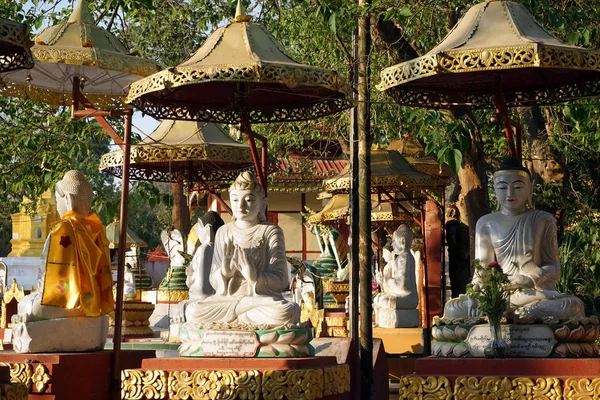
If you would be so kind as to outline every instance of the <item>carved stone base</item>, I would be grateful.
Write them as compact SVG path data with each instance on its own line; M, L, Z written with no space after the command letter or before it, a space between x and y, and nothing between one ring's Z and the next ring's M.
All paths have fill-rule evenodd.
M309 344L312 339L312 328L308 328L273 330L239 330L195 329L182 324L179 333L179 338L182 343L179 349L179 355L189 357L234 357L238 358L271 357L287 358L292 357L305 357L314 356L314 348Z
M377 326L384 328L405 328L416 327L420 326L419 313L417 309L412 310L400 309L377 308L375 312Z
M149 320L155 308L154 304L146 302L125 301L123 311L122 334L122 338L144 338L153 337L153 331L149 325ZM109 337L112 337L114 332L114 314L111 312L110 319Z
M327 293L333 298L334 302L325 304L323 306L327 309L345 309L345 305L346 299L349 295L350 290L349 281L343 281L323 280L323 284L324 290Z
M400 382L400 399L432 398L447 399L556 399L587 399L596 398L600 392L600 379L595 376L600 367L600 359L558 359L554 358L538 359L460 359L422 358L415 361L415 374L403 376Z
M571 324L538 324L526 325L502 324L502 332L504 339L509 345L509 357L552 357L569 358L596 357L600 354L600 350L595 342L600 334L600 325L590 323L581 325ZM476 324L474 325L437 325L432 328L432 335L435 340L432 345L432 355L440 357L483 357L483 349L489 341L489 324Z
M13 326L13 348L16 353L76 352L103 350L106 341L109 325L108 315L100 317L85 317L61 318L49 320L20 323Z
M313 357L300 359L287 359L171 358L144 360L141 369L128 369L121 372L121 399L176 399L180 398L235 399L340 399L350 391L350 369L348 364L337 364L335 357Z

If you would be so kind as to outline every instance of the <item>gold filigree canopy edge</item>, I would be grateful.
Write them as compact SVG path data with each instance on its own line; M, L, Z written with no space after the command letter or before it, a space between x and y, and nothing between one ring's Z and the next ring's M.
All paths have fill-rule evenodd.
M478 49L452 50L424 56L386 68L381 73L381 81L377 88L386 92L402 105L437 108L458 108L467 106L474 108L495 108L493 84L494 80L490 74L486 79L483 75L496 73L502 77L502 84L508 106L525 106L535 104L546 105L600 94L600 51L580 49L569 46L553 46L534 43L524 45Z
M61 92L10 83L5 81L0 78L0 94L6 96L17 97L28 100L46 103L54 107L67 107L71 105L72 99L72 91ZM124 96L119 94L109 95L85 93L86 98L97 108L105 110L112 109L120 109L129 108L131 107L123 102Z
M232 107L225 109L211 108L207 106L187 104L158 104L152 100L140 97L130 103L145 113L158 119L172 119L231 124L239 124L241 119L241 111ZM334 114L352 107L353 103L347 98L324 99L317 103L275 108L249 109L247 115L250 123L290 122L310 120Z
M232 181L241 171L253 168L251 152L249 148L238 148L230 146L208 146L204 145L196 146L179 145L175 146L147 145L133 145L131 151L130 160L131 160L129 177L133 180L149 180L163 182L176 182L181 181L196 182L200 180L207 182ZM99 169L118 177L122 177L123 154L121 149L101 156Z
M29 37L29 30L28 26L11 20L0 17L0 72L7 72L22 68L32 68L33 62L30 50L32 43Z
M392 192L398 190L418 190L424 188L440 188L444 186L443 182L432 176L425 175L425 176L402 177L396 176L372 176L370 184L372 193L378 193L379 190L384 189ZM323 190L332 193L348 193L350 189L351 183L350 177L341 177L334 179L326 180L323 184Z

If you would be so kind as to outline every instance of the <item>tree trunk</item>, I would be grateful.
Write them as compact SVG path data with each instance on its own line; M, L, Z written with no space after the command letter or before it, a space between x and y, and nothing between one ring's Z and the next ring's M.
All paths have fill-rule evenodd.
M485 163L483 146L476 121L473 115L469 113L468 117L472 124L472 128L469 132L471 140L471 144L469 150L463 156L463 161L458 176L460 187L460 192L458 200L456 204L460 214L460 222L468 227L469 231L469 242L471 265L475 258L475 230L478 219L482 216L490 212L488 191L487 190L487 176L485 170Z
M548 138L551 134L552 129L547 123L539 107L529 107L519 109L519 115L522 122L527 133L526 138L530 156L528 160L524 160L525 166L531 171L533 180L536 187L542 190L547 190L549 185L554 185L559 192L559 198L563 199L567 198L566 194L568 190L569 178L568 173L564 167L564 157L557 149L551 148L548 144ZM560 239L565 226L565 205L561 203L557 204L545 204L537 201L536 207L554 215L557 220Z
M190 214L187 203L187 199L184 193L184 186L182 182L171 183L171 190L174 200L172 212L172 222L175 228L179 230L184 234L187 235L191 229Z

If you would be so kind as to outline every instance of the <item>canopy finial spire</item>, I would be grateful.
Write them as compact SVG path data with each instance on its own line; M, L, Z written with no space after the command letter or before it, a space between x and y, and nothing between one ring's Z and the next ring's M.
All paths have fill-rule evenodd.
M251 17L246 15L245 10L242 3L242 0L238 0L236 9L235 22L249 22L251 18Z
M79 0L74 9L68 21L69 23L78 22L94 25L94 21L92 17L86 0Z

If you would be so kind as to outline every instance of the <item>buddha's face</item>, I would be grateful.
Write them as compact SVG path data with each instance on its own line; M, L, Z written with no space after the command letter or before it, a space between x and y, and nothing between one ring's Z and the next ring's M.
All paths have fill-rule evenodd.
M230 192L231 207L233 214L237 221L241 221L253 223L258 223L260 214L263 210L265 200L263 196L258 196L254 191L250 190L235 189Z
M395 234L394 240L392 244L393 248L396 253L403 253L406 249L406 244L407 240L405 237L397 236Z
M526 208L527 200L531 194L532 186L530 179L518 171L503 171L495 176L494 187L498 201L504 210L514 213L518 213L523 212Z

